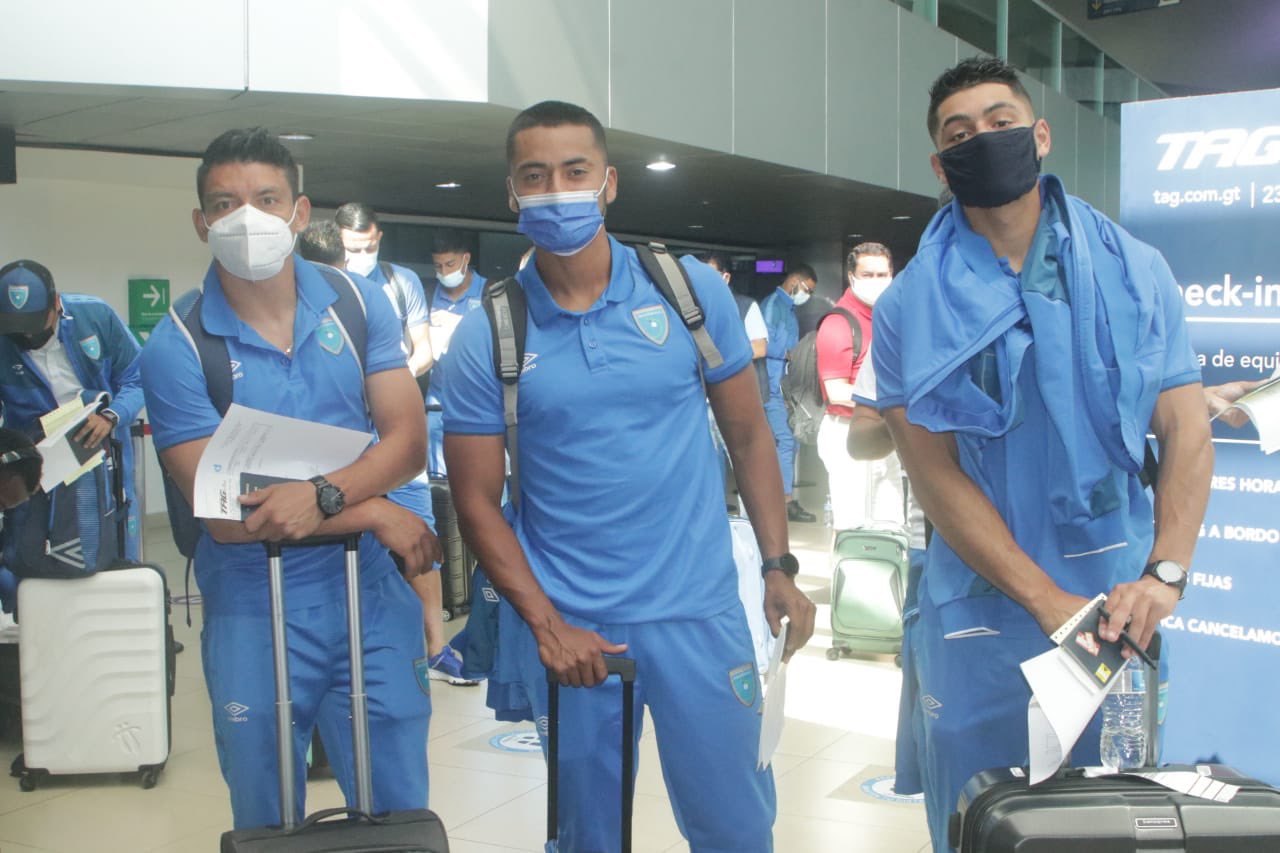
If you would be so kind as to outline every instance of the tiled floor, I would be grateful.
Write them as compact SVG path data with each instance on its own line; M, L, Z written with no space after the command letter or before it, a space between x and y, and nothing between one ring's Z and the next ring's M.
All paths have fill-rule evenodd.
M923 853L930 849L922 804L896 803L864 792L863 785L891 773L900 674L889 659L826 661L824 652L830 641L825 531L820 524L792 525L793 548L802 561L802 583L819 603L818 629L809 645L793 661L788 679L787 724L774 764L778 794L778 816L773 835L778 853ZM230 811L213 744L210 709L200 669L199 646L200 609L192 607L193 627L187 628L184 607L174 606L174 625L187 650L179 658L172 755L156 789L142 790L131 777L77 778L46 781L35 793L20 793L16 780L0 777L0 853L115 853L216 851L220 833L231 825ZM530 726L495 723L484 704L483 689L434 685L429 749L432 803L448 828L452 853L541 852L545 822L545 771L539 754L502 751L489 743L498 734L533 730ZM676 828L661 777L651 728L642 740L635 810L635 851L688 851ZM148 559L170 568L172 594L182 594L181 565L161 523L148 530ZM309 784L308 810L341 804L336 782L320 779ZM11 736L0 743L4 767L22 748Z

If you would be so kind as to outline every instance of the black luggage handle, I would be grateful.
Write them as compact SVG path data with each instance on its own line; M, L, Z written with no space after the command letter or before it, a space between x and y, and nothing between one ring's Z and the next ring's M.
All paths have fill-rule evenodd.
M339 816L376 825L385 824L385 820L370 813L357 808L343 807L334 807L317 811L309 816L292 831L298 833L302 833L319 824Z
M623 684L621 803L621 853L631 853L634 787L634 685L636 674L636 664L633 658L605 656L607 675L618 675ZM548 667L548 724L547 747L548 782L547 819L547 841L552 842L558 841L558 779L559 679Z
M359 556L360 532L342 536L322 536L287 542L272 541L264 542L268 558L268 582L270 601L273 665L276 694L277 749L282 828L293 831L298 825L294 796L292 714L284 601L282 552L284 548L329 546L339 544L343 546L346 572L351 716L355 793L357 810L364 813L373 812L367 696L364 679L359 579Z

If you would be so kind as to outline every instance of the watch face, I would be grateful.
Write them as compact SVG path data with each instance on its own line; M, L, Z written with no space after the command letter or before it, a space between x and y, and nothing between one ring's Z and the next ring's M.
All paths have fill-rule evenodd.
M792 553L785 553L779 559L780 566L785 573L791 576L798 574L799 568L799 564L797 559Z
M1168 560L1159 562L1155 565L1153 572L1159 580L1167 584L1179 584L1185 581L1186 577L1186 571L1178 563Z
M342 510L345 504L345 496L338 488L332 485L326 485L321 488L319 498L319 504L322 511L327 515L332 515L336 514Z

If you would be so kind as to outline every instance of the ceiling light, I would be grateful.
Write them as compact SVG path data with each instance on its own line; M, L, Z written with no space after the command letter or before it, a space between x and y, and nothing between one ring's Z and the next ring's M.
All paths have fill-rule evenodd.
M659 159L647 164L646 168L653 171L662 172L668 171L676 168L676 164L673 163L664 159Z
M694 224L696 225L691 225L688 227L692 230L701 230L705 227L702 225L698 225Z
M852 233L847 235L847 238L852 239L857 239L862 238L863 235L860 233Z
M450 181L446 182L438 183L433 186L439 189L454 189L461 188L461 184L455 181Z
M299 142L312 141L315 135L303 132L291 131L278 134L278 139L285 141L292 141Z
M909 215L896 215L890 218L894 221L907 221L913 218Z

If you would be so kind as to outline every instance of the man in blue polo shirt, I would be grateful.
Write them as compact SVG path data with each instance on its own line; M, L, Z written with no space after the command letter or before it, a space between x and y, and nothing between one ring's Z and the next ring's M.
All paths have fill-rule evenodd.
M685 263L722 364L705 363L690 333L643 270L634 252L607 235L602 214L617 192L617 173L608 166L603 127L587 110L560 102L543 102L518 114L508 133L509 205L519 213L519 229L537 245L535 259L517 275L529 303L524 363L518 386L518 484L508 522L500 505L504 479L504 409L486 313L473 312L461 322L444 361L445 451L458 510L486 572L518 616L500 638L500 655L512 655L536 718L545 726L548 667L562 685L592 689L562 691L560 727L575 736L561 740L560 850L567 852L617 850L620 776L620 685L606 681L605 655L625 655L637 661L637 700L650 708L676 820L693 851L770 851L775 799L771 772L756 770L761 700L749 628L740 603L719 467L706 421L708 397L737 468L745 472L743 495L765 557L766 611L775 634L784 615L791 619L787 655L804 644L813 630L814 606L795 586L775 450L758 398L749 345L730 293L710 267Z
M434 232L432 259L436 274L437 283L430 301L429 314L433 354L438 362L448 349L454 331L464 315L481 307L486 279L473 268L469 241L456 229L442 229ZM443 455L443 428L442 413L433 411L428 413L429 433L428 463L432 473L443 477L447 472ZM428 404L440 405L444 379L439 371L433 375L427 399Z
M208 333L225 338L233 370L233 401L251 408L377 434L379 438L353 464L310 481L272 486L240 500L254 509L244 522L205 520L194 563L204 600L203 657L219 756L237 828L279 823L280 809L275 762L276 733L270 631L264 541L362 533L360 556L375 811L424 807L427 800L426 736L430 707L420 603L393 565L389 550L400 555L410 576L426 571L439 557L439 544L420 516L381 497L416 476L425 462L425 432L421 398L405 363L400 326L387 300L367 284L331 283L313 266L292 253L296 235L309 222L310 202L297 192L297 167L288 151L264 128L228 131L210 143L196 177L200 207L193 211L194 228L215 256L203 283L202 321ZM285 582L299 813L303 812L305 762L300 760L314 725L318 726L349 804L353 802L343 555L338 546L287 551ZM220 422L193 347L168 317L156 327L142 355L143 383L157 448L179 486L190 498L198 459ZM337 286L358 286L367 314L367 347L357 353L332 312Z
M1018 664L1053 647L1048 637L1093 597L1105 592L1110 616L1099 632L1113 642L1124 625L1143 648L1180 599L1208 497L1213 455L1197 357L1189 342L1180 292L1164 258L1065 190L1058 177L1038 174L1052 140L1014 69L999 60L973 58L943 73L931 87L928 129L936 149L932 166L956 198L931 221L915 256L875 306L873 346L877 399L856 398L880 409L935 533L930 543L907 644L921 707L924 743L917 755L934 848L948 850L948 821L964 783L982 768L1023 764L1028 753L1028 688ZM1148 429L1159 442L1159 472L1154 508L1140 480ZM1076 742L1073 760L1080 765L1098 764L1099 720Z
M107 407L89 417L75 437L93 448L110 439L121 442L123 480L127 506L125 557L136 560L139 553L139 515L134 486L134 460L130 426L144 405L138 363L139 345L115 311L101 299L84 294L58 293L51 273L43 264L30 260L19 260L0 267L0 401L5 425L33 435L40 433L39 418L73 399L83 403L105 391L112 397Z
M787 275L781 285L761 302L761 309L768 331L766 362L769 384L769 396L764 402L765 412L774 437L789 521L812 522L817 518L793 498L796 442L789 424L787 407L781 392L781 379L787 368L787 358L790 351L798 343L799 335L796 308L809 300L816 287L816 274L808 264L797 264Z

